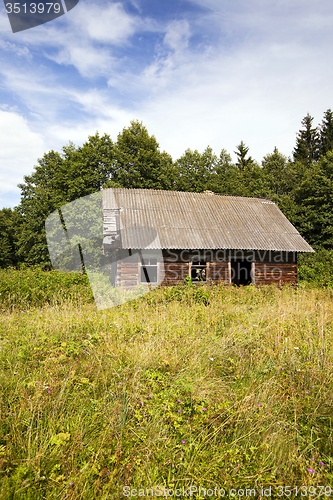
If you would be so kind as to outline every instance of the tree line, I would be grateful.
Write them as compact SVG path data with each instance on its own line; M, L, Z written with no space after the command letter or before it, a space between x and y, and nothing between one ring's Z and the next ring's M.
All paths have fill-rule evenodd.
M321 125L313 127L314 118L307 114L301 122L302 127L296 135L296 143L291 157L287 158L275 147L273 151L265 156L260 165L249 155L249 148L242 140L236 148L236 162L232 161L230 154L224 148L217 156L209 146L202 153L189 149L175 162L166 151L161 151L154 135L150 135L141 122L135 120L119 134L115 143L108 134L100 136L98 132L77 148L72 142L63 147L61 153L52 150L39 159L32 174L25 177L19 186L21 190L21 201L15 209L3 208L0 212L0 267L27 265L40 265L44 268L50 267L44 224L48 215L66 203L108 187L159 189L196 192L208 190L218 193L241 196L264 197L274 201L306 240L316 249L331 249L333 240L333 113L330 108L325 112Z

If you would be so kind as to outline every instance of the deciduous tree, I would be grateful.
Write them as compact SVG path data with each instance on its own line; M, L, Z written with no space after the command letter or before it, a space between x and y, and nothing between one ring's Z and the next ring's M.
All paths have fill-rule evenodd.
M164 151L160 151L158 142L154 136L150 136L147 130L140 121L132 121L130 127L125 128L118 136L114 149L113 181L126 188L164 189L169 190L174 188L174 169L172 159L170 155Z
M185 152L176 162L176 176L175 189L179 191L198 192L202 192L206 190L211 190L213 186L217 167L218 159L209 146L201 154L197 150L193 151L188 148Z

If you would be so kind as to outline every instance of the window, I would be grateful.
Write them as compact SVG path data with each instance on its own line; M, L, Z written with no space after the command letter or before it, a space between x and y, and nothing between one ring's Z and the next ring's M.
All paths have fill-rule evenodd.
M144 257L143 261L141 263L140 283L157 283L157 259L155 258Z
M207 264L205 260L194 259L192 260L191 271L191 279L193 282L202 281L206 281L206 276Z

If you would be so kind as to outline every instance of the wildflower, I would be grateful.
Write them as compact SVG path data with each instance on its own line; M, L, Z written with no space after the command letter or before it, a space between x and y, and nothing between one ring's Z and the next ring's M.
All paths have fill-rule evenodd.
M207 411L207 409L206 408L202 408L202 411Z
M299 350L299 347L294 347L295 350Z
M214 361L214 358L210 358L211 361Z
M181 441L183 442L181 443L186 444L186 441L184 440Z
M178 412L181 412L181 410L178 410Z
M141 405L143 405L143 402L140 402Z
M71 481L69 482L69 486L71 486L75 483L72 481Z
M122 382L119 382L119 385L122 385Z
M258 403L258 407L261 407L263 405L259 404Z
M325 465L325 463L321 461L320 462L321 465Z
M309 393L309 391L306 391L306 393Z
M180 402L182 401L178 399L177 402L181 403Z
M46 392L50 393L52 391L49 390Z
M309 473L314 473L315 471L313 469L307 468L307 471L311 472Z

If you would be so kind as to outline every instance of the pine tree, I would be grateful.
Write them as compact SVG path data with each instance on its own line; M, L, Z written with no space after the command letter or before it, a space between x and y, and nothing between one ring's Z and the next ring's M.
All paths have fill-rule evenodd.
M309 165L314 161L314 162L318 161L320 154L320 140L319 135L318 128L313 128L312 123L314 118L308 113L301 122L304 128L297 133L296 146L293 152L294 161L298 160L303 163Z
M244 171L246 167L254 163L254 162L251 156L250 155L247 159L246 157L248 153L249 149L249 146L248 148L242 140L241 142L237 147L237 151L234 152L237 156L237 160L236 165L240 170Z
M324 117L320 129L320 151L321 155L326 155L327 152L333 150L333 113L330 108L324 113Z
M292 222L300 232L303 237L313 246L317 247L332 248L333 244L333 198L332 194L333 190L333 151L332 151L321 157L317 163L313 163L306 171L302 180L295 189L295 199L297 206L297 214Z

